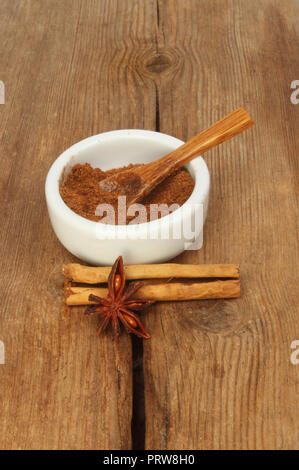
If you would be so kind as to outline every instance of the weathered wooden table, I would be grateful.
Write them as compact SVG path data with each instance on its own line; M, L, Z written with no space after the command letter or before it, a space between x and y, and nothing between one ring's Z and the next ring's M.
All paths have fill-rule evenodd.
M137 449L294 449L299 447L299 365L291 364L291 341L299 340L297 223L298 167L298 123L299 109L290 83L299 78L298 1L154 0L42 0L2 0L0 7L0 78L5 86L5 104L0 104L1 200L1 296L0 339L5 347L5 365L0 365L0 448L47 449ZM204 247L198 252L187 252L178 258L178 262L205 263L241 263L242 298L230 301L200 301L160 304L144 315L144 322L153 338L143 343L124 334L117 346L108 334L100 339L95 336L97 320L85 320L82 308L74 308L68 316L62 314L61 264L75 259L57 241L48 219L44 196L44 180L51 163L65 148L89 135L120 128L140 128L158 130L185 140L233 109L243 105L257 123L253 129L205 155L212 177L210 207L204 235Z

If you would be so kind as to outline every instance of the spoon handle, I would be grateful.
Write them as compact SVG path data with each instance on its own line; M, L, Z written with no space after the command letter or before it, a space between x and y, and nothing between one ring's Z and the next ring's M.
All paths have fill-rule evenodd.
M174 169L182 166L194 158L200 155L211 148L216 146L242 132L252 126L253 122L247 112L242 108L238 108L214 124L191 139L171 153L166 155L150 165L150 169L151 173L155 173L156 169L159 168L163 171L163 168Z

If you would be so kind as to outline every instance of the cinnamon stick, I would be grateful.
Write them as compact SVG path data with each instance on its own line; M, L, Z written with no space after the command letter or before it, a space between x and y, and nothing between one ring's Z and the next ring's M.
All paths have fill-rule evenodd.
M147 284L141 287L136 293L134 297L159 301L177 301L203 299L235 298L240 296L240 280L217 280L217 281L193 283L173 283ZM88 300L90 293L101 297L106 297L108 292L107 288L85 287L73 286L67 285L65 288L65 301L67 305L85 305L95 303Z
M129 265L124 267L126 279L130 280L147 279L188 278L226 278L239 279L239 266L236 264L205 264L201 265L179 264L170 264ZM111 267L90 267L74 263L72 264L63 265L63 273L67 279L80 283L95 284L107 282Z

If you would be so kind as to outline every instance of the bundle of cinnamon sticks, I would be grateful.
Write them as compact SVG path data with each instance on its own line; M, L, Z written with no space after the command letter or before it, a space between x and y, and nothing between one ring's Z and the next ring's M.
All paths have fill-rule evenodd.
M148 299L158 301L171 301L205 299L235 298L240 296L240 281L239 266L235 264L208 264L204 265L174 264L138 265L125 266L125 275L127 280L145 280L144 285L135 293L135 298ZM106 297L108 291L106 286L111 267L91 267L78 264L63 265L63 273L67 280L65 284L65 305L86 305L94 303L88 300L91 293L100 297Z

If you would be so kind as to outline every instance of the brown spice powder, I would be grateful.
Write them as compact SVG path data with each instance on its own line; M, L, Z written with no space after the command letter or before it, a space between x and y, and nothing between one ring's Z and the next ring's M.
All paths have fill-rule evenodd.
M74 165L64 181L60 181L60 193L62 198L69 208L79 215L93 221L98 221L102 218L94 214L99 204L109 204L113 206L117 215L118 194L111 192L104 191L99 187L99 182L108 177L122 172L123 171L140 165L129 165L125 167L109 170L105 172L98 168L92 168L89 163ZM180 169L166 179L151 192L141 203L146 206L147 213L147 220L153 220L153 216L150 217L150 204L166 204L170 206L177 203L180 207L190 196L194 187L194 181L188 172L184 169ZM159 218L164 214L158 213L154 218ZM134 217L127 217L128 224Z

